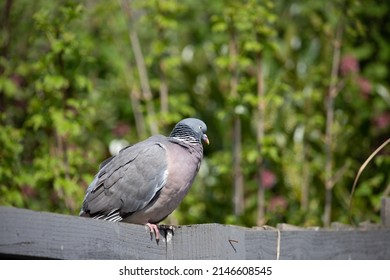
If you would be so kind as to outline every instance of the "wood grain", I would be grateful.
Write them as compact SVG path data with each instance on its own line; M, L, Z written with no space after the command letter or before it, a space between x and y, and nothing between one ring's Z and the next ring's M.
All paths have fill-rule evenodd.
M117 223L72 216L5 207L0 207L0 257L26 259L34 258L57 259L211 259L257 259L261 260L286 259L390 259L390 227L383 226L370 228L327 229L307 230L284 226L285 230L270 228L246 228L235 226L216 224L206 224L182 226L178 226L173 230L162 231L162 240L157 244L143 226L123 223Z

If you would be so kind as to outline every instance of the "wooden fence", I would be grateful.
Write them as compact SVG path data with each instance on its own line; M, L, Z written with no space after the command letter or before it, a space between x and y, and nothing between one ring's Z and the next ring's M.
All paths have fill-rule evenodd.
M329 229L314 228L307 229L281 224L277 229L268 227L254 228L246 228L235 226L216 224L205 224L182 226L176 226L173 232L169 229L163 232L164 238L157 244L142 225L109 222L85 218L6 207L0 207L0 258L5 259L162 259L259 259L263 260L284 259L390 259L390 198L382 200L382 225L365 224L357 227L335 224Z

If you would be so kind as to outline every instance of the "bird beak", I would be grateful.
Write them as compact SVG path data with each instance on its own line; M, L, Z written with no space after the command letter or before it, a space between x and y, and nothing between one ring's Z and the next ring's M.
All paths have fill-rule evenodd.
M209 140L207 135L205 134L203 134L202 139L208 146L209 144Z

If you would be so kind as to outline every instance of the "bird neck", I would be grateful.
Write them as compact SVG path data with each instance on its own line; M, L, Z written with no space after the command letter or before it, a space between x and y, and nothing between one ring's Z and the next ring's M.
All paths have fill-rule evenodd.
M171 131L170 137L176 139L176 140L184 142L188 144L201 144L200 140L190 127L181 125L177 125L172 132Z

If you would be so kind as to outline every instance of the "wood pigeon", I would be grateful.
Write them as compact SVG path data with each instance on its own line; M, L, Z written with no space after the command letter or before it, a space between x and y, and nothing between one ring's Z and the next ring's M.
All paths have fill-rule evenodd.
M208 145L209 141L206 134L207 126L203 121L193 118L187 118L177 123L169 136L155 135L143 141L122 149L119 154L104 161L94 179L87 189L80 214L80 216L119 222L124 222L147 225L151 233L155 232L156 240L159 240L159 231L156 224L163 220L176 209L189 190L200 167L203 154L202 140Z

